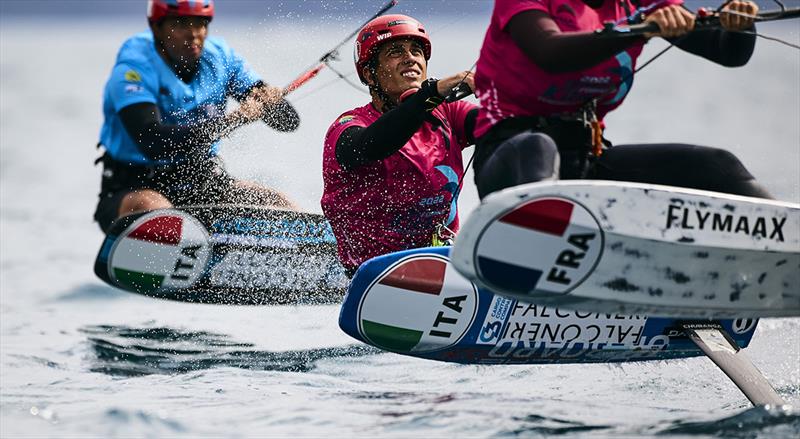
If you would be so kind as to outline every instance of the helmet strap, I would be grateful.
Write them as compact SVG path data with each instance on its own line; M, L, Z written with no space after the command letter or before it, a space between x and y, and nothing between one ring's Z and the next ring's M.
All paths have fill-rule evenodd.
M375 57L367 63L368 75L372 81L372 83L368 85L370 93L373 98L373 101L378 100L381 102L381 108L379 108L380 113L385 113L396 107L399 103L388 95L380 84L377 71L377 57Z

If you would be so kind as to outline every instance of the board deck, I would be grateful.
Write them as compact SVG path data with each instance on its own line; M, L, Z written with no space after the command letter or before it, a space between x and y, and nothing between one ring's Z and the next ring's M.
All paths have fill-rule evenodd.
M153 297L188 302L251 305L307 303L338 303L349 283L336 257L335 239L328 223L322 215L256 207L228 205L224 206L196 206L159 210L128 216L117 221L101 246L95 264L95 274L111 286Z
M432 247L394 253L369 260L356 272L341 308L339 323L344 332L361 341L388 351L434 360L462 363L497 364L518 364L596 362L616 362L671 359L703 355L702 351L692 342L681 328L682 320L610 313L586 312L525 302L498 295L469 281L453 268L449 260L450 247ZM747 346L757 325L757 319L719 320L740 347Z
M580 180L529 184L490 194L471 215L457 236L452 255L454 267L467 278L490 290L546 305L590 309L595 311L691 318L779 317L800 315L800 205L782 202L671 187L621 182Z

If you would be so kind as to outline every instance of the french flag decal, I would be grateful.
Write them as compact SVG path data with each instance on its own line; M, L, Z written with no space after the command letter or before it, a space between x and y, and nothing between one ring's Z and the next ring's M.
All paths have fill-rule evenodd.
M600 257L603 245L603 234L596 219L585 207L571 200L558 197L545 197L525 202L500 216L485 228L477 242L475 252L475 263L477 274L486 285L499 291L520 294L564 294L579 285L592 271Z

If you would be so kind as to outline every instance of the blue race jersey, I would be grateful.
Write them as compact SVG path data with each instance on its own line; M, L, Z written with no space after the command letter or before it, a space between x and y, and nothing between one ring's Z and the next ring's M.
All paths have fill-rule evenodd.
M229 96L239 97L260 80L243 59L230 48L222 39L210 37L206 39L197 72L188 84L183 82L161 57L156 50L152 34L148 31L133 36L122 45L110 77L105 87L103 104L104 120L100 135L100 142L114 160L131 164L143 165L166 164L170 162L163 160L155 161L145 156L124 127L118 114L121 109L133 104L144 103L154 103L160 110L162 123L176 125L195 124L225 115L226 101ZM215 156L219 147L218 142L209 147L209 156Z

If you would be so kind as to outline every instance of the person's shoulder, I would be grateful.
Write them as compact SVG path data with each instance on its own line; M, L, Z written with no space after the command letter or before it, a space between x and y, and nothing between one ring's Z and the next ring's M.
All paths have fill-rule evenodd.
M142 32L128 38L121 46L118 52L117 61L120 62L124 62L144 60L148 58L149 52L153 50L153 38L151 32Z
M553 6L554 1L550 0L496 0L492 15L493 19L491 24L496 26L500 29L505 29L508 24L513 17L520 13L533 10L543 11L541 12L549 13ZM571 0L559 0L568 4Z
M684 0L638 0L638 5L634 2L635 5L639 7L648 7L655 6L657 9L660 8L672 5L680 5L684 4Z
M153 51L153 34L149 32L141 32L128 38L120 47L117 56L118 59L127 58L135 58L147 56L148 52Z
M378 118L376 117L377 111L373 108L371 102L363 106L354 108L339 115L332 124L330 128L333 128L347 124L354 124L358 123L365 124L369 124Z
M554 0L495 0L495 10L518 9L525 9L533 7L536 8L546 8L550 7ZM572 0L555 0L555 2L568 2Z
M233 50L228 44L224 38L215 36L209 36L205 41L204 46L204 50L209 54L216 57L220 57L227 58L233 54Z
M464 100L459 100L454 102L446 102L439 106L436 110L442 110L445 116L452 122L457 118L464 118L472 110L478 108L478 105Z
M368 126L376 120L380 115L376 116L377 112L370 104L366 105L361 107L358 107L340 114L331 124L328 129L326 135L326 139L329 140L336 138L345 130L353 126L357 126L364 127Z

